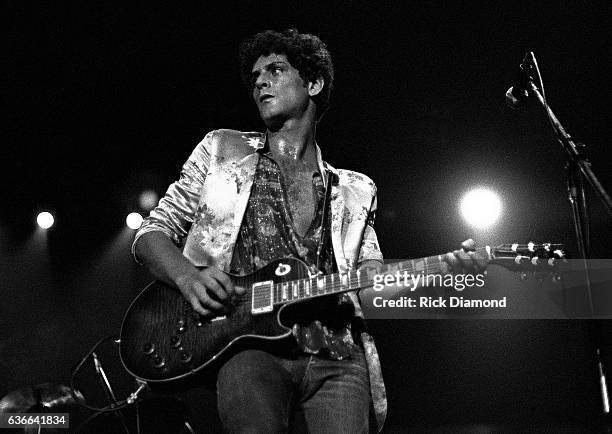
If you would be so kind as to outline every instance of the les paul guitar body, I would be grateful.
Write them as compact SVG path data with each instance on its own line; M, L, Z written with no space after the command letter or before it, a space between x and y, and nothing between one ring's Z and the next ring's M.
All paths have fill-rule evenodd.
M285 259L274 262L248 276L231 276L234 285L248 288L243 297L235 301L235 309L225 316L206 321L195 312L177 289L160 281L153 282L142 291L132 303L124 317L120 338L120 354L123 365L134 376L148 382L164 382L176 380L192 375L201 370L214 370L238 351L248 348L274 348L291 337L291 328L282 325L282 320L296 302L287 305L273 306L262 299L263 308L257 309L257 301L252 298L262 294L266 297L274 288L283 291L279 284L309 277L308 268L304 263L296 259ZM284 290L292 291L288 284ZM284 298L280 292L276 296ZM258 290L249 290L255 286Z

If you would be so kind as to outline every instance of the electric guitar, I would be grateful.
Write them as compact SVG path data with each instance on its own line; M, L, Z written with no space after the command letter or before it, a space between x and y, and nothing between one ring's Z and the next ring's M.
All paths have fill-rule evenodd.
M183 379L199 372L214 369L242 349L271 347L291 338L291 325L283 321L285 308L310 299L373 287L376 270L355 270L327 275L312 275L306 264L297 259L289 258L275 261L250 275L242 276L230 275L233 285L246 288L244 295L236 300L234 309L228 314L210 319L203 319L184 298L177 288L159 281L149 284L132 302L124 317L120 334L120 355L123 365L131 375L146 382L161 383ZM564 257L563 246L558 244L529 245L510 244L478 249L488 256L489 263L498 264L512 270L535 270L554 267L556 261ZM409 273L442 274L448 272L449 265L439 255L385 265L379 274Z

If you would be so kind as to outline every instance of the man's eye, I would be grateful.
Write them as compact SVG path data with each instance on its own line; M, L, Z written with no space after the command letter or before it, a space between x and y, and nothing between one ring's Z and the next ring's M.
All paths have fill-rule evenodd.
M273 74L276 75L280 74L282 72L282 68L280 67L274 67L272 70Z

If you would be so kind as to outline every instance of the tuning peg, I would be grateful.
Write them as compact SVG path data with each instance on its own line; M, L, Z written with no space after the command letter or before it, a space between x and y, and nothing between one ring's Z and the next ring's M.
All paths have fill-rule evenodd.
M548 262L548 265L553 266L555 266L556 260L556 258L552 257L554 258L549 258L547 262Z
M518 248L519 244L517 243L513 243L511 247L511 250L514 252L516 252Z
M552 253L558 258L563 258L565 257L565 253L561 249L557 249Z
M551 243L544 243L543 246L546 252L550 252L551 247Z
M522 263L520 262L530 261L530 259L528 256L524 256L519 254L519 255L516 256L514 260L517 265L519 265Z
M531 261L532 265L536 266L539 265L539 257L535 256L531 259Z
M528 249L530 252L534 252L535 251L534 246L535 246L533 242L531 240L528 244Z

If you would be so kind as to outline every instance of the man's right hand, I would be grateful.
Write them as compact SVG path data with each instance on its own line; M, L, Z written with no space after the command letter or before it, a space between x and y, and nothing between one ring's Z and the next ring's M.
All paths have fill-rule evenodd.
M245 288L234 287L228 275L218 268L210 266L201 270L195 267L181 252L168 236L159 231L150 231L142 235L135 244L135 252L138 258L144 262L155 277L167 283L178 287L185 298L198 313L209 318L216 316L223 315L231 310L233 300L244 294Z
M241 287L235 287L232 282L229 276L219 269L211 266L200 270L196 269L192 272L179 276L175 282L177 286L185 298L191 305L195 311L206 317L213 317L226 314L233 308L233 302L235 298L244 294L245 289Z

